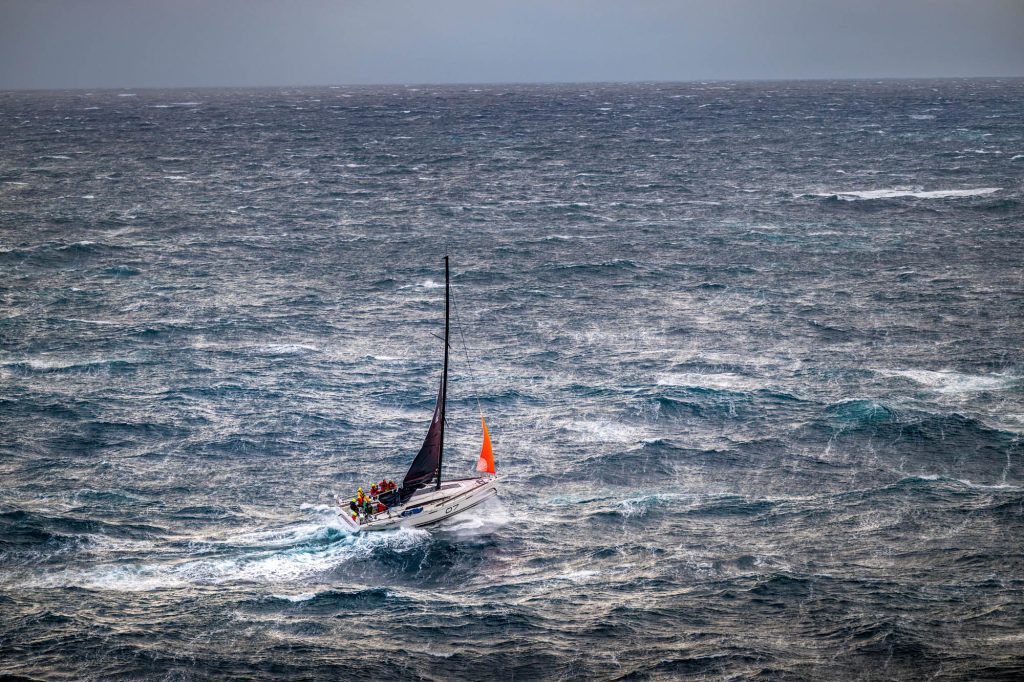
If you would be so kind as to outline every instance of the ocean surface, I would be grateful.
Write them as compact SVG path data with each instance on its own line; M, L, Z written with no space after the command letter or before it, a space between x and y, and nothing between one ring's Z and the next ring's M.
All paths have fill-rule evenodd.
M0 673L36 680L226 679L1020 680L1024 672L1024 80L927 81L0 92ZM499 499L436 528L348 535L331 501L383 476L400 480L425 435L440 377L444 254L450 254L455 308L445 475L472 475L481 440L478 404L488 419L500 478Z

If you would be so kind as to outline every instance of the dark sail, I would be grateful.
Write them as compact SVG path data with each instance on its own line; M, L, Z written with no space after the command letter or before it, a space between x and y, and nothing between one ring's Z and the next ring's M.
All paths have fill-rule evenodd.
M425 439L420 449L402 483L402 487L410 492L416 488L431 482L439 470L440 458L443 445L444 393L444 382L442 381L433 418Z
M443 450L446 396L448 367L449 325L449 285L448 256L445 260L445 323L443 372L433 417L425 439L407 474L403 480L401 494L403 501L416 489L436 480L436 485L440 488Z

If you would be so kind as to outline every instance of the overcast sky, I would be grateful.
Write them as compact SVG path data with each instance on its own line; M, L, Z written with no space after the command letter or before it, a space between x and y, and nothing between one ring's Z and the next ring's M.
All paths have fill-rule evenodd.
M1024 0L278 0L0 0L0 89L27 88L306 85L390 83L458 83L894 77L1024 76Z

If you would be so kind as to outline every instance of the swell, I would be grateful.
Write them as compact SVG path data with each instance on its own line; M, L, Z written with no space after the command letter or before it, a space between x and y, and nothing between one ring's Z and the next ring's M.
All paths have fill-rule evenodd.
M888 679L1021 677L1022 431L1019 267L1021 82L987 81L400 86L235 90L0 93L9 126L0 186L4 210L0 309L0 659L5 673L45 679L255 678L566 679ZM331 505L382 475L400 479L421 442L435 399L441 363L441 254L452 258L460 336L452 349L445 475L473 475L480 446L479 404L492 432L499 477L499 501L429 530L366 536L348 535Z

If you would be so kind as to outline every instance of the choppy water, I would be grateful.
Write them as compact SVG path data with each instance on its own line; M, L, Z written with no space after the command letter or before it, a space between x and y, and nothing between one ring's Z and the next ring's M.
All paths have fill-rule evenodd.
M575 679L967 679L1024 677L1024 333L1024 81L1003 81L98 92L0 93L0 672L40 679ZM427 427L439 373L444 250L448 249L469 362L458 337L453 358L447 472L471 473L479 441L476 398L489 418L501 480L500 501L439 528L351 537L327 503L378 476L401 477Z

